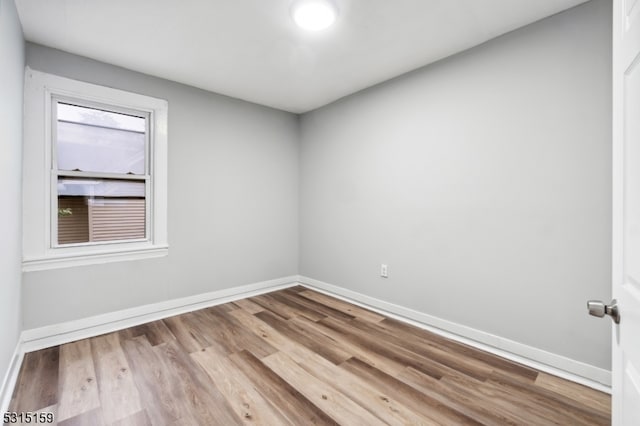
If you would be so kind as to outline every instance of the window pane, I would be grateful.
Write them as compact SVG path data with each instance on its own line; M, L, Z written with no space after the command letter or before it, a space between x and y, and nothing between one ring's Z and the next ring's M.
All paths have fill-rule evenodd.
M146 216L145 183L140 181L104 179L92 179L59 177L58 182L58 244L63 244L140 239L146 238Z
M145 119L142 117L129 115L125 114L69 104L58 101L57 111L58 119L64 121L92 125L117 129L134 131L145 133Z
M74 170L98 172L145 174L145 118L112 112L66 104L58 102L58 106L56 147L58 170Z

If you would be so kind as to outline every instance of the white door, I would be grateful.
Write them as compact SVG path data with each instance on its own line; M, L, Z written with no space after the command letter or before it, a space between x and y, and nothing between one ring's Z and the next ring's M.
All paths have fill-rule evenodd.
M613 363L612 368L613 426L640 426L640 0L613 0L613 274L612 287L613 297L617 300L621 319L619 325L613 324Z

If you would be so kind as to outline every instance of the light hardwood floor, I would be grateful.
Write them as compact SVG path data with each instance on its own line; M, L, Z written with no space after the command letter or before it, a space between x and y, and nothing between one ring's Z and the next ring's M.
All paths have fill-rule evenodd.
M225 425L248 424L275 425L339 424L344 425L519 424L610 425L610 396L500 358L303 287L296 287L242 300L27 354L26 354L9 411L43 411L55 413L57 425Z

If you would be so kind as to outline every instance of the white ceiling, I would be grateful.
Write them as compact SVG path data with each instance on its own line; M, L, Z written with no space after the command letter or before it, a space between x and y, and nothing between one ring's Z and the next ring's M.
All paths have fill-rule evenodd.
M312 110L347 95L474 46L512 30L579 4L587 0L334 0L340 11L336 25L318 33L305 32L294 25L289 14L290 0L16 0L26 39L30 41L145 73L234 97L296 113Z

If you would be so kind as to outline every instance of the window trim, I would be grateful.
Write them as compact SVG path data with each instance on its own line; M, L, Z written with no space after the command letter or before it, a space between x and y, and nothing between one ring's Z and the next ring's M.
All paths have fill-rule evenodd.
M24 184L23 209L23 225L25 230L23 242L23 271L31 271L164 256L168 254L167 225L167 146L168 104L166 100L70 79L33 70L27 67L25 74L25 140L23 176ZM101 106L107 109L140 112L148 114L146 151L147 155L145 178L148 204L147 211L148 220L146 240L131 240L58 245L53 213L53 201L57 194L58 170L54 168L54 131L57 119L53 116L55 100L74 101L89 106ZM44 217L38 217L37 211L42 212ZM66 176L79 172L65 172Z

